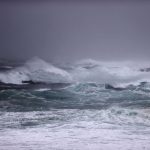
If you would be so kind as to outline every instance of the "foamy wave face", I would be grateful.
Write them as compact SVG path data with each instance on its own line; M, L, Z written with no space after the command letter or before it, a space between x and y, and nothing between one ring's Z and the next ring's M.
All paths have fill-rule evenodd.
M82 83L93 82L100 84L110 84L114 86L126 86L130 84L137 84L137 85L141 82L150 82L150 72L146 69L142 69L144 68L148 68L149 63L144 63L122 62L102 62L90 59L83 60L71 65L73 66L69 70L65 69L62 69L55 66L38 58L33 58L25 63L22 67L19 67L9 71L0 73L0 81L5 83L22 84L22 81L27 81L31 80L36 82L55 83L74 83L78 82ZM68 68L66 67L68 66L64 67L62 68Z
M118 86L125 86L131 84L139 84L139 82L149 82L150 80L150 73L145 71L145 72L140 71L141 68L146 68L148 67L148 63L141 63L139 64L131 62L101 62L89 59L90 60L86 59L88 60L83 60L77 63L75 68L72 72L73 79L80 82L94 82L103 84L107 83Z
M22 81L26 81L30 80L38 82L58 83L60 83L71 82L71 77L67 71L60 69L56 67L55 67L49 63L46 62L38 58L33 58L33 59L25 63L24 66L16 68L16 69L3 73L0 74L0 78L1 82L8 83L18 84L22 84Z

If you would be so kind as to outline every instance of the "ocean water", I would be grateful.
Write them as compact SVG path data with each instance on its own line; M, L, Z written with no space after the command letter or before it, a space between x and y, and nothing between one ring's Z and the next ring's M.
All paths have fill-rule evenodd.
M104 62L88 59L68 64L49 63L36 57L24 63L10 63L7 61L1 63L0 80L0 150L84 150L150 150L150 75L149 62Z

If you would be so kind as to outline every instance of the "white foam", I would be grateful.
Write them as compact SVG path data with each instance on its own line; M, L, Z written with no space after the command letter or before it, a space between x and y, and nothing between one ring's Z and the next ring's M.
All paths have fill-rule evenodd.
M36 91L43 92L44 91L48 91L52 89L49 88L43 88L39 89L34 90Z
M146 67L148 67L148 63L145 62L143 63L138 64L137 62L102 62L89 59L90 60L83 60L77 63L75 68L72 72L73 79L80 82L93 82L105 84L105 83L109 83L109 84L122 86L130 84L139 84L137 83L142 82L146 81L149 82L150 80L150 73L148 72L141 72L140 69Z
M149 113L145 117L145 113L140 113L133 112L133 115L130 115L130 111L122 110L120 114L117 110L110 112L106 110L102 110L102 112L99 110L75 110L68 109L64 110L55 110L44 112L8 112L1 114L1 123L4 127L13 126L9 129L0 130L0 148L3 150L17 150L15 149L24 150L28 149L37 150L47 149L54 150L71 150L69 149L78 150L121 150L149 150L150 144L149 140L150 138L149 117ZM22 124L30 121L41 125L31 127L19 128L21 123ZM56 121L49 121L50 117L58 119ZM144 117L143 121L140 117ZM15 126L18 128L13 128ZM105 118L108 117L108 119ZM109 121L112 120L112 122Z
M33 59L27 62L24 66L16 68L16 69L4 73L0 73L0 81L7 83L22 84L22 81L30 80L35 81L48 82L52 83L56 83L63 82L63 83L67 82L71 82L71 76L65 71L56 67L55 67L49 63L46 62L38 58L33 58Z
M16 68L10 71L2 73L0 73L0 81L7 83L22 84L22 81L28 80L52 83L65 83L82 82L80 83L93 82L103 84L107 83L116 86L126 86L130 84L133 84L138 85L140 81L141 82L150 82L150 72L143 72L139 70L142 68L148 68L150 63L146 62L128 62L130 61L124 62L103 62L90 59L82 60L72 65L72 69L67 70L61 69L53 65L38 58L34 58L29 61L28 61L21 67Z

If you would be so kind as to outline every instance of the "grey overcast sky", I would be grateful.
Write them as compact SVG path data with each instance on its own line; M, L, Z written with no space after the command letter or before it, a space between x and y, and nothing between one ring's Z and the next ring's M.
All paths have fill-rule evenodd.
M35 56L38 56L46 60L67 61L72 61L72 60L88 58L103 60L136 60L134 59L144 60L150 58L150 1L143 0L139 1L131 0L124 1L114 0L92 0L69 0L56 0L51 1L45 0L46 1L33 0L29 1L21 0L11 1L0 1L0 58L17 59L28 59Z

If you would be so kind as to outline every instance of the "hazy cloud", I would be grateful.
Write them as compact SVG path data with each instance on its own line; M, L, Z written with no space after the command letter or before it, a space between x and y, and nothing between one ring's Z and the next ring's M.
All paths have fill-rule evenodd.
M90 58L108 60L145 59L149 59L150 55L150 6L150 2L146 1L118 2L120 1L101 1L79 2L71 2L63 0L61 1L50 1L38 2L34 1L21 3L17 1L13 2L0 2L0 57L18 59L27 59L34 56L38 56L48 60L68 61L85 58Z

